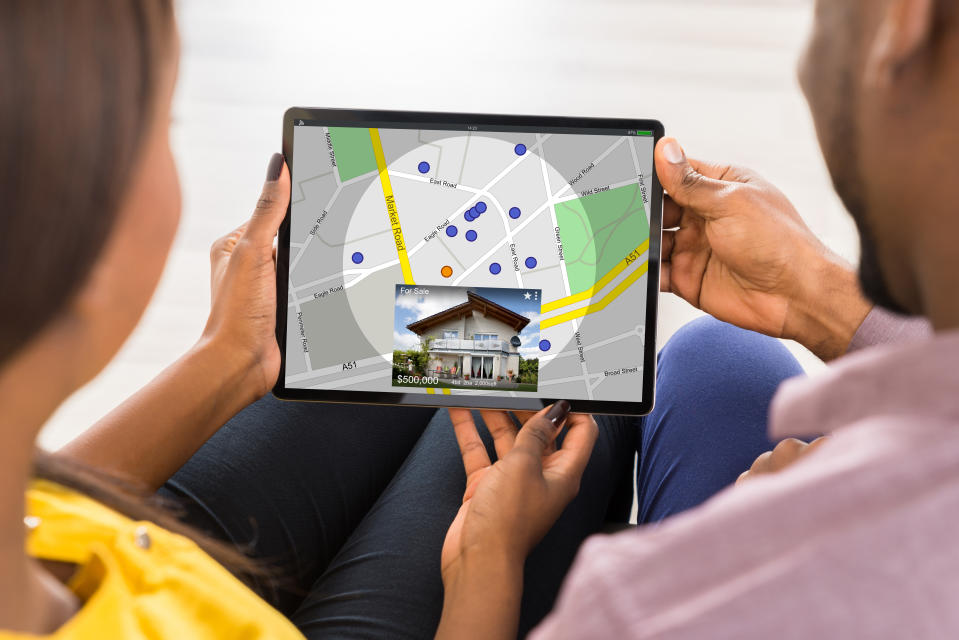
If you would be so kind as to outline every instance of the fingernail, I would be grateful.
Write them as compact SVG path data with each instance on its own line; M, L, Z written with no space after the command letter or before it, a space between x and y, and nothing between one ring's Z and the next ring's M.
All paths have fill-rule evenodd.
M268 166L266 179L269 183L278 180L282 172L283 162L283 156L279 153L274 153L270 161Z
M567 417L570 411L570 406L569 401L561 400L554 403L554 404L547 413L545 417L551 421L556 426L560 425Z
M683 149L676 140L670 140L665 143L663 151L664 156L669 163L674 164L680 164L684 162L686 158Z

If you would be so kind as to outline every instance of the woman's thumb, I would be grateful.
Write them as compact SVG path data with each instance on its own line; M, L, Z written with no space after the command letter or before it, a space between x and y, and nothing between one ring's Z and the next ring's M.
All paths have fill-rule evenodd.
M273 238L276 234L286 214L290 196L290 178L282 154L276 153L271 158L267 171L266 181L255 209L246 230L247 237L259 241L272 243Z

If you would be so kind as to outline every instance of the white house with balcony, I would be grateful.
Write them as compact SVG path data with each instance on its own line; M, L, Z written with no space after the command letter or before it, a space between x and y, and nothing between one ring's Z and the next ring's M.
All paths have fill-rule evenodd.
M410 324L406 328L419 336L428 347L428 360L427 375L438 375L441 379L487 381L490 386L512 387L519 375L519 359L518 346L513 339L530 323L529 319L468 290L466 302Z

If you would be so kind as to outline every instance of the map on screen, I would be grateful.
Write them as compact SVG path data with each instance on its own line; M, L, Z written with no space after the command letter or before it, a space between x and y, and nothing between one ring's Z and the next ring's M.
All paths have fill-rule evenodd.
M294 123L285 384L291 388L446 394L485 394L637 402L642 392L653 152L653 132L580 133L532 132L513 129L470 131L397 125L372 128L299 121Z

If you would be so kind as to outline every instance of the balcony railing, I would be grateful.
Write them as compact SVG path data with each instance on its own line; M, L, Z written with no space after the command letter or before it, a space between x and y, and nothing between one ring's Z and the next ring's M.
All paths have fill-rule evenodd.
M501 340L482 340L438 339L431 342L430 346L430 350L458 350L481 351L488 351L509 352L509 342Z

